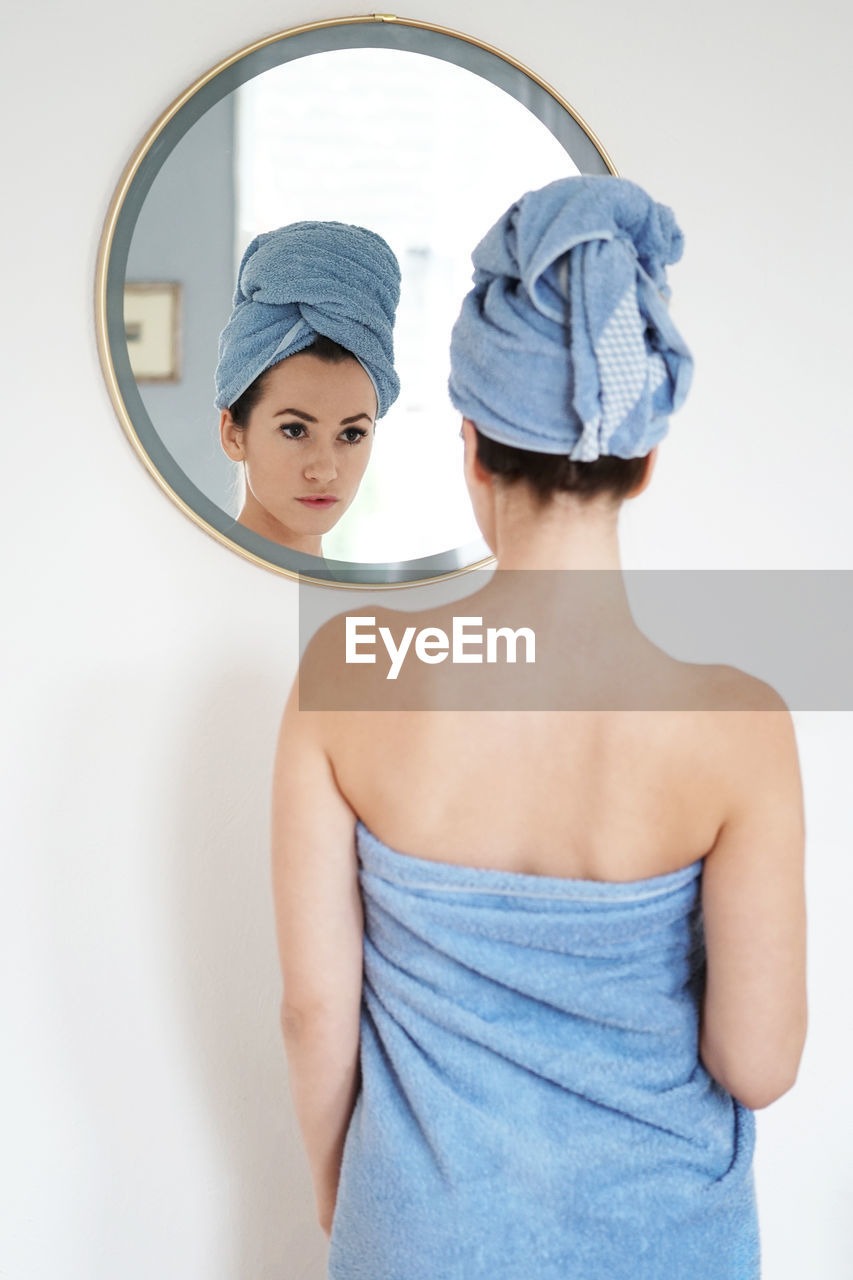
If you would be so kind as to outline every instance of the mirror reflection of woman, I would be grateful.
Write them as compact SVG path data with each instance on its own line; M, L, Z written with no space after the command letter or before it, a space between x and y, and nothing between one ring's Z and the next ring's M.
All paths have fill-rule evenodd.
M499 566L485 588L447 606L401 613L370 604L370 623L443 629L458 614L529 624L553 659L546 680L554 702L510 701L517 682L474 667L410 663L395 701L382 700L384 669L342 665L336 617L308 645L283 718L274 776L273 871L284 988L282 1016L293 1097L313 1174L319 1222L330 1237L329 1279L435 1280L439 1276L550 1280L759 1280L760 1248L753 1171L754 1115L793 1087L806 1033L803 796L791 715L775 689L736 668L679 661L650 641L634 621L620 565L618 521L623 502L646 491L671 414L687 395L693 361L669 315L665 265L679 260L683 240L672 211L623 178L563 179L516 201L474 250L475 278L452 335L450 395L463 418L466 481L480 527ZM324 710L301 701L312 673L333 686Z
M237 521L266 539L312 556L322 556L322 536L336 525L354 500L370 458L376 424L400 393L393 357L393 325L401 287L397 258L380 235L343 223L306 221L257 236L247 248L240 265L232 315L220 338L216 383L222 448L244 470L245 496Z

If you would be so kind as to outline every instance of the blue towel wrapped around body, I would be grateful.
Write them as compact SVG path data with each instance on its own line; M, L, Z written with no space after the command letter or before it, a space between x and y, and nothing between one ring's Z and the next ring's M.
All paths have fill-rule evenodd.
M309 347L320 333L354 354L371 378L378 399L377 417L382 417L400 393L400 383L394 367L393 328L400 295L401 274L397 258L385 240L370 229L338 222L305 220L257 235L246 248L240 263L231 316L219 338L215 408L228 409L258 376L276 363Z
M518 199L499 219L472 252L474 286L466 296L451 335L449 394L453 405L485 435L501 443L537 452L559 454L584 463L605 454L626 458L646 455L666 434L669 415L682 405L692 380L693 358L669 315L666 265L680 260L684 238L669 207L654 201L640 186L626 179L602 175L561 178Z
M759 1275L759 1241L752 1169L754 1115L711 1078L698 1059L698 1010L704 979L704 938L701 920L701 860L673 873L627 882L570 879L464 866L402 854L385 845L359 821L356 830L365 925L359 1092L346 1137L328 1261L329 1280L756 1280Z

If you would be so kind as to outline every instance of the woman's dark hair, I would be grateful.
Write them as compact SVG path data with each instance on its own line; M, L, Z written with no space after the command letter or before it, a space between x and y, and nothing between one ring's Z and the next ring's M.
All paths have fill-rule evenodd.
M239 427L245 427L253 409L262 396L266 379L272 368L277 367L273 365L256 378L229 408L230 413L235 425ZM356 359L351 352L326 336L318 334L311 345L303 349L329 363L339 363L347 359Z
M485 436L475 427L478 459L484 468L511 484L525 482L540 504L544 505L558 492L571 492L586 500L608 492L616 502L622 499L641 481L646 463L645 456L624 459L616 456L603 455L593 461L583 462L571 460L566 456L531 451L497 442Z

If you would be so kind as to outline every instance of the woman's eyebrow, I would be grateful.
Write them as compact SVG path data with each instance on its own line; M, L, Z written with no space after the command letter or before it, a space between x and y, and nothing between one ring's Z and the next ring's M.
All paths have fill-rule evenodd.
M293 415L309 423L317 423L317 419L311 415L303 411L293 408L288 408L278 411L271 416L275 417L282 416L286 414ZM369 423L374 420L365 412L361 412L341 420L340 425L344 426L355 422L362 418L366 419Z
M272 417L277 417L286 414L291 414L311 423L316 423L318 420L313 416L295 408L287 408L276 412Z

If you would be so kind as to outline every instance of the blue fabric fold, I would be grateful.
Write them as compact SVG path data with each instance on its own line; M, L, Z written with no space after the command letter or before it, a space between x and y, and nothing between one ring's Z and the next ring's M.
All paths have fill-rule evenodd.
M524 195L505 212L472 253L474 287L465 298L451 337L450 399L486 436L508 445L589 462L602 455L643 456L667 433L669 415L681 406L690 387L693 358L668 313L669 290L665 267L681 258L684 239L671 210L628 179L597 175L564 178Z
M542 876L449 864L398 853L358 822L356 832L365 927L359 1092L346 1137L329 1250L329 1280L755 1280L759 1275L759 1242L752 1170L754 1115L713 1080L698 1060L698 1006L704 979L704 940L700 910L701 860L671 874L621 883Z
M365 368L376 390L379 417L383 416L399 394L400 385L394 366L393 327L400 294L400 269L396 257L384 238L368 229L338 222L301 221L258 235L246 248L239 267L232 313L219 339L215 408L229 408L258 376L278 362L310 346L320 333L350 351Z

